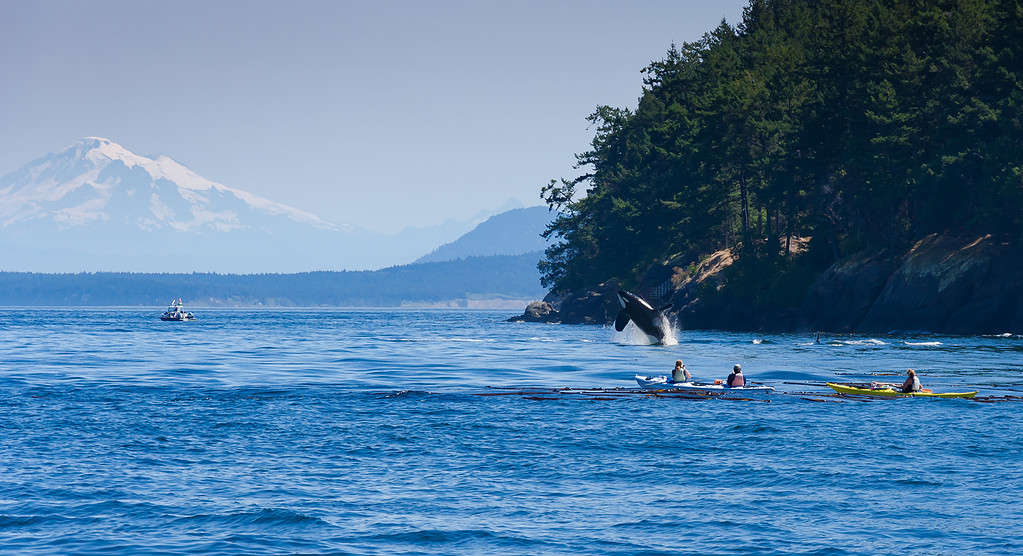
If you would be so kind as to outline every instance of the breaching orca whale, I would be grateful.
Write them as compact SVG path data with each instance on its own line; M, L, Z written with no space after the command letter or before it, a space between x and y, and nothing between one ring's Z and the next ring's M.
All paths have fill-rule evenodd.
M659 343L664 343L665 339L671 336L671 326L663 312L673 306L671 304L655 309L642 298L628 291L619 290L617 295L621 309L615 320L615 329L620 332L624 329L630 320L641 330Z

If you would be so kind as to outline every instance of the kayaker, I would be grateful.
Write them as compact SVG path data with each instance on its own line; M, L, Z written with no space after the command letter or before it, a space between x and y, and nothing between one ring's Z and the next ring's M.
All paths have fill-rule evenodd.
M907 369L907 378L900 389L904 393L917 392L921 391L922 387L918 377L913 369Z
M741 365L738 364L734 365L732 373L727 377L726 384L729 387L744 387L746 382L742 373Z
M674 368L672 372L672 382L681 383L690 382L692 378L691 374L685 366L682 360L676 360Z

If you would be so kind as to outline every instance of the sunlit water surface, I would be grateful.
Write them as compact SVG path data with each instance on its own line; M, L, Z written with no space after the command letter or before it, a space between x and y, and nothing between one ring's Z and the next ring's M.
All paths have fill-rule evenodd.
M829 397L823 381L900 381L905 367L917 368L926 386L938 391L979 390L981 396L1023 396L1023 341L1020 337L826 336L818 346L810 336L683 331L676 346L635 345L635 335L601 327L502 323L505 313L457 311L197 310L199 321L161 323L158 309L0 310L0 550L20 552L381 553L673 553L677 552L938 553L1023 551L1022 402L909 399L868 402ZM742 363L749 378L778 388L768 401L674 399L650 396L495 395L510 387L539 391L559 387L634 387L633 374L665 374L680 357L698 379L724 378L733 363Z

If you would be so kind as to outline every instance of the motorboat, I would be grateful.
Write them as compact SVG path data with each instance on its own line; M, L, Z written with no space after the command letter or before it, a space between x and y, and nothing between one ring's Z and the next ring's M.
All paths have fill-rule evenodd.
M168 308L162 315L160 318L163 321L186 321L195 319L193 313L184 311L181 298L175 299L177 300L172 301Z

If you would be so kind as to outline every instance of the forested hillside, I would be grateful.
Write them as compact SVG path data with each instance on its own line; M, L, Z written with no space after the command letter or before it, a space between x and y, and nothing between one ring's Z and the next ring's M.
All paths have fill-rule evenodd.
M805 289L829 266L856 253L902 253L930 234L985 235L1017 245L1023 233L1023 4L1017 0L902 1L889 0L753 0L736 26L723 22L698 41L674 46L644 69L644 84L636 109L600 105L589 118L596 132L590 150L578 155L580 176L550 182L541 192L548 205L562 215L545 232L558 242L547 249L540 267L544 285L559 293L578 291L612 279L626 286L636 285L651 267L669 261L691 262L689 270L709 253L730 248L736 257L725 278L725 292L755 304L799 304ZM806 249L793 249L798 238L810 239Z

